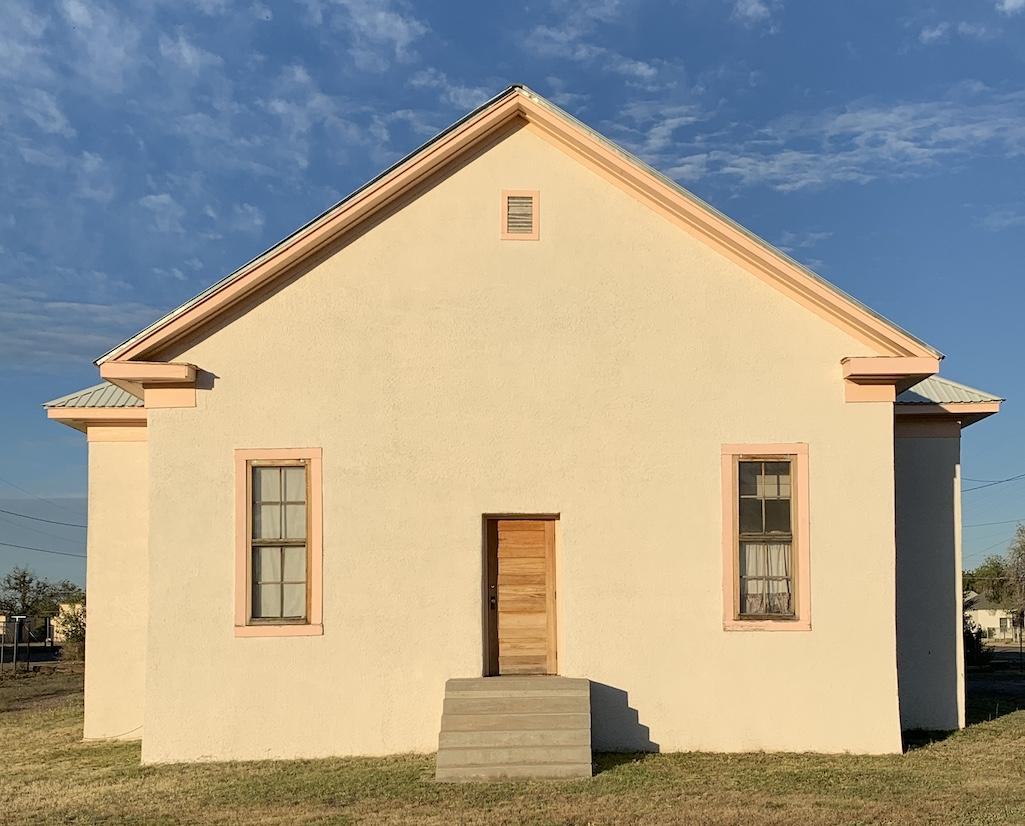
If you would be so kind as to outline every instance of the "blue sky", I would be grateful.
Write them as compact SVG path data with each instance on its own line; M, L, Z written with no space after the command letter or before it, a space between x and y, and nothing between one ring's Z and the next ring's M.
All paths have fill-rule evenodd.
M997 480L1025 472L1021 319L1025 278L1025 0L860 1L790 0L596 0L498 4L385 0L136 0L130 4L98 0L4 0L0 18L0 422L7 436L0 476L0 507L69 523L84 520L85 446L82 435L43 419L40 402L97 381L92 359L272 244L509 83L526 83L681 182L700 196L948 355L942 374L1009 397L1003 413L965 431L963 469L969 479ZM967 525L1025 517L1024 480L965 494ZM3 517L0 541L81 553L75 530ZM0 547L0 570L27 562L43 573L81 577L82 560ZM968 564L1001 547L1014 525L965 528Z

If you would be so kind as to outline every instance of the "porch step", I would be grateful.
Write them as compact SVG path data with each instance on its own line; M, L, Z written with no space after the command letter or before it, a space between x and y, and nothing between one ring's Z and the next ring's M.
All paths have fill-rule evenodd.
M435 778L440 781L492 780L539 778L559 779L591 777L590 690L587 679L551 677L517 677L464 678L447 680Z

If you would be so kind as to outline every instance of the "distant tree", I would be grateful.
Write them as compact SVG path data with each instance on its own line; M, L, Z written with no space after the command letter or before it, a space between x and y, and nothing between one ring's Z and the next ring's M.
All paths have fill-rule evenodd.
M1019 524L1014 537L1007 552L1005 561L1008 586L1007 601L1002 605L1011 612L1014 625L1021 630L1025 621L1025 525Z
M1009 606L1013 589L1011 583L1007 560L1001 556L991 555L975 568L963 574L963 587L965 591L974 591L1001 607Z
M23 567L15 567L0 580L0 613L31 616L55 616L63 603L85 603L85 592L78 586L67 579L55 582L39 577L32 571Z

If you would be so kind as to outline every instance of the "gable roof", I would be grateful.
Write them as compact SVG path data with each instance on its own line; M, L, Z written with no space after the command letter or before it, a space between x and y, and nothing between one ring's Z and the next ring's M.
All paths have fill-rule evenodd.
M640 200L723 253L766 282L869 345L880 355L942 358L942 354L877 313L744 228L622 148L523 85L513 85L474 110L310 222L218 282L97 359L97 365L114 360L141 360L193 331L354 228L406 192L429 179L490 136L520 119L535 129L538 134Z
M143 400L108 382L103 382L44 403L43 408L140 408L144 406Z
M1005 401L1000 397L936 375L925 379L897 396L895 403L905 405L968 404L978 404Z

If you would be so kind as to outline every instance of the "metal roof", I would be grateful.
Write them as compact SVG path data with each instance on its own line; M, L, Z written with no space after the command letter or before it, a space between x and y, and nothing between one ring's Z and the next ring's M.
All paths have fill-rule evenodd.
M677 191L681 195L708 210L754 241L771 250L807 275L929 351L940 359L943 354L895 323L858 300L724 214L630 152L582 122L558 106L522 84L513 84L465 115L417 148L371 179L322 213L234 271L225 276L197 295L152 323L95 360L96 365L114 357L131 344L177 317L208 296L241 277L278 248L309 228L324 221L343 208L348 202L427 149L465 122L511 93L519 92L580 128L607 147Z
M924 404L967 403L979 403L1004 401L1002 397L938 376L932 376L920 382L897 396L896 403L909 405Z
M143 407L143 401L109 382L104 382L44 403L43 408L126 408Z

